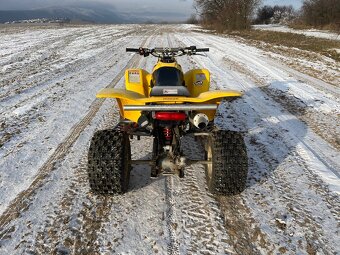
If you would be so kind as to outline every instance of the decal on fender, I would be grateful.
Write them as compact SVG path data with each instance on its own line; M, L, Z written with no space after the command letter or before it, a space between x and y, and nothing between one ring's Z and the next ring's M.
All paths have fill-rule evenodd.
M194 85L199 85L199 86L203 85L203 84L206 79L206 77L204 73L199 73L195 75L195 80Z
M141 82L140 75L139 71L137 70L131 70L129 71L128 72L128 77L129 83L139 83Z

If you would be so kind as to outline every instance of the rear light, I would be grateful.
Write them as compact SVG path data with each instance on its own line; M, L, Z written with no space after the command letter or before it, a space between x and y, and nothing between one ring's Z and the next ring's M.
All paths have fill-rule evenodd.
M154 118L158 120L171 121L184 121L187 117L185 113L181 112L156 112Z

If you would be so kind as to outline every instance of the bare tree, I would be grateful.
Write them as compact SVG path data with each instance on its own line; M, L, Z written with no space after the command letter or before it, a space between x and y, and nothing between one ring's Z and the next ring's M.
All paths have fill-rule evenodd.
M258 24L267 24L271 23L271 19L274 15L274 8L271 6L265 5L257 10L255 23Z
M197 8L200 12L201 18L204 25L213 27L219 31L228 30L246 29L250 27L251 21L252 16L256 8L259 4L261 0L195 0Z
M275 5L273 8L273 15L271 19L271 23L280 24L286 24L290 21L295 17L295 12L293 7L291 6L281 6Z
M307 25L310 25L318 27L322 27L328 25L333 25L339 28L340 24L340 0L304 0L302 8L302 15L303 19Z
M199 24L199 21L196 15L197 14L192 14L188 20L185 22L188 24Z

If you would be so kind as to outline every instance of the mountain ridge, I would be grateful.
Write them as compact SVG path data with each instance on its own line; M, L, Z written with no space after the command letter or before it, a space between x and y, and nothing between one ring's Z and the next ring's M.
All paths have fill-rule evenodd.
M28 10L0 10L0 23L10 22L22 20L39 19L65 19L83 21L102 24L108 23L109 24L135 23L152 22L163 22L184 21L183 14L182 13L166 12L160 12L154 13L150 11L147 12L143 11L126 12L122 11L118 11L112 6L92 6L79 6L57 7L50 7Z

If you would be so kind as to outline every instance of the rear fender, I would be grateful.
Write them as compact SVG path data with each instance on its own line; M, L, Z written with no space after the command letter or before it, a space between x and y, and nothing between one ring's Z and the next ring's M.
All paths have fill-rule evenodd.
M205 105L219 105L223 99L232 100L238 97L242 96L242 93L237 91L209 91L201 93L198 97L190 97L168 96L146 97L142 94L127 90L121 89L106 88L101 90L97 93L97 98L116 98L120 111L121 116L134 122L137 122L140 116L144 106L157 105L168 105L168 109L171 110L171 105L185 104L189 104L193 106L198 105L204 106ZM216 108L212 110L199 110L198 112L205 113L208 117L210 121L213 120L216 112ZM124 106L141 106L141 110L128 110L124 109Z

